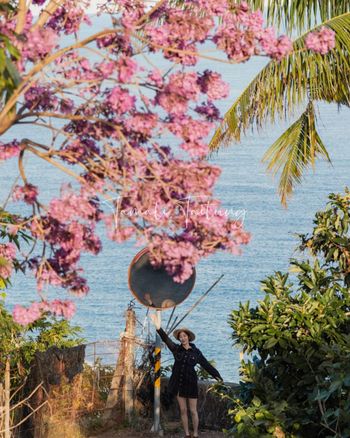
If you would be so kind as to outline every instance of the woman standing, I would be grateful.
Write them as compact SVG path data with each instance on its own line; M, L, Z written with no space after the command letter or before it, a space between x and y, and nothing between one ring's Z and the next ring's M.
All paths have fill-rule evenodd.
M198 388L198 378L194 367L199 364L211 375L219 381L223 381L221 375L207 360L196 346L192 342L195 338L194 333L185 327L174 330L173 335L181 344L174 343L160 326L156 315L152 314L150 317L158 332L161 338L173 354L175 359L168 387L168 392L172 395L176 395L178 401L183 427L187 438L190 437L189 431L187 409L187 399L188 401L191 414L194 432L193 438L198 438L198 414L197 410Z

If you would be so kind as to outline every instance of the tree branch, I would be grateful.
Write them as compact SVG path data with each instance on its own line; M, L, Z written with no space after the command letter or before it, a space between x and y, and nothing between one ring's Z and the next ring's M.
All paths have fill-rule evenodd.
M19 34L22 33L26 19L27 8L26 4L26 0L19 0L18 10L17 19L16 25L15 32Z
M41 13L36 23L33 25L31 29L33 30L39 27L43 27L44 24L48 21L58 8L60 6L65 2L63 1L55 0L51 0L45 8Z

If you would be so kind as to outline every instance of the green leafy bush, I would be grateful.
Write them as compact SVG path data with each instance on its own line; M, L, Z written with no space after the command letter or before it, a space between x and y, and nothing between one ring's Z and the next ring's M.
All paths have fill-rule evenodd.
M350 246L349 227L350 195L347 189L344 195L332 194L325 210L317 213L314 220L314 228L311 235L299 235L301 251L307 250L311 259L291 259L290 270L295 279L293 284L288 273L276 272L261 282L265 298L252 308L248 301L230 314L230 324L233 330L234 343L240 345L250 358L242 361L240 391L235 395L221 390L222 396L231 399L231 407L228 413L232 421L232 427L227 431L235 436L250 437L350 437L350 298L349 294L350 274Z
M2 368L8 356L14 372L13 378L24 376L29 370L29 366L36 351L45 351L52 346L60 348L69 348L83 343L84 339L79 336L81 328L77 326L72 326L67 320L53 317L47 314L40 319L25 327L22 326L13 321L12 315L6 310L4 300L0 300L0 375L3 370Z

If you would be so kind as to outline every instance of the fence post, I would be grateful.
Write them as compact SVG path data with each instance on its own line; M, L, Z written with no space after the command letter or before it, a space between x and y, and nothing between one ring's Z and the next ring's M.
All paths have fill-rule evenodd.
M124 396L124 403L125 413L126 419L130 420L134 409L134 358L135 339L136 321L136 316L135 311L130 307L126 312L126 319L125 342L125 367L124 365L125 373Z
M112 410L117 404L119 400L122 381L124 370L123 371L125 360L125 344L124 339L121 339L117 362L115 370L113 376L106 404L105 409L103 416L104 419L108 419L112 414Z

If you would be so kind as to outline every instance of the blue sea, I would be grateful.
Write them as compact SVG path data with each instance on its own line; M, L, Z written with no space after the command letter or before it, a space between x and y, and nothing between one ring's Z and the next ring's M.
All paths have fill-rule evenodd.
M213 360L226 381L237 381L239 365L239 348L232 346L231 329L228 323L230 312L238 307L239 303L249 300L252 306L265 295L260 291L260 281L277 270L287 271L290 257L294 257L297 241L294 234L311 231L313 218L316 211L325 207L329 192L341 192L350 182L350 110L346 108L339 111L336 105L321 103L318 107L319 133L330 153L332 164L318 161L314 170L307 173L301 186L297 187L287 209L281 206L277 191L277 181L267 174L261 160L265 151L289 125L285 123L270 124L258 132L251 132L243 138L240 144L233 144L211 157L210 161L222 167L222 174L216 188L216 196L222 200L223 207L235 211L244 212L244 227L253 234L250 244L244 248L241 256L219 253L200 262L197 268L196 284L189 298L178 307L175 314L180 318L222 273L223 279L183 322L197 334L196 344L209 360ZM87 297L77 300L78 310L71 323L81 326L87 342L118 339L125 326L124 313L132 297L128 289L127 279L128 267L133 257L140 250L132 242L116 244L107 240L101 228L103 239L103 250L98 256L84 255L82 262L91 290ZM220 109L224 113L249 82L268 61L264 58L255 58L246 63L238 65L216 64L210 61L202 61L199 67L203 69L209 68L219 71L230 84L231 92L228 98L220 102ZM25 159L26 171L29 180L40 187L43 202L58 194L60 184L70 178L29 156ZM15 303L28 303L37 297L35 283L32 277L19 274L13 278L13 286L8 290L7 305L10 310ZM0 164L0 205L4 202L11 187L18 176L16 159ZM45 134L40 128L24 125L7 132L0 141L24 137L45 141ZM148 327L145 308L137 303L138 331L143 336L149 331L154 336L154 328ZM58 289L55 295L50 293L49 298L59 296L66 299L66 294ZM164 311L161 320L166 324L171 311ZM17 211L18 205L8 204L9 211ZM301 107L290 120L289 124L303 111ZM164 353L165 365L169 364L170 356Z

